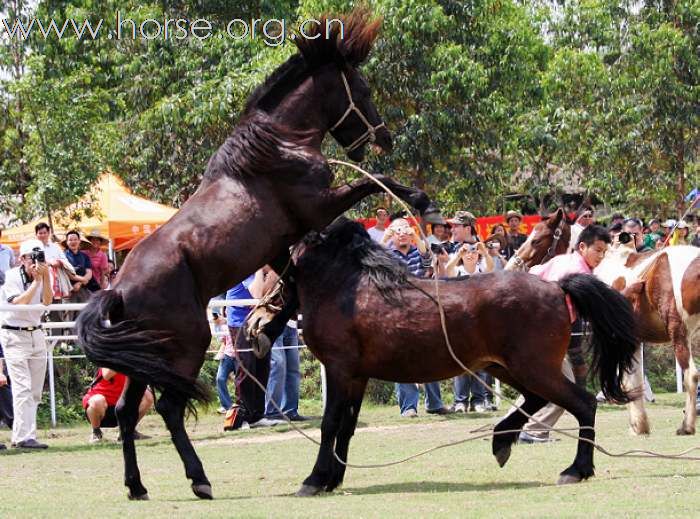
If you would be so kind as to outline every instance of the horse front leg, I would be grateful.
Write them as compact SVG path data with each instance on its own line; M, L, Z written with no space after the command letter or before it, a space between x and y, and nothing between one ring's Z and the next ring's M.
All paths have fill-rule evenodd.
M213 499L211 485L204 472L202 464L196 453L186 432L184 422L185 400L165 390L156 404L156 409L163 419L171 434L171 438L185 467L186 477L192 481L192 489L194 494L201 499Z
M290 261L290 254L286 252L276 258L270 265L284 283L282 296L283 304L281 310L270 319L272 311L263 307L254 310L246 320L246 337L253 348L261 352L268 352L275 340L283 333L287 322L291 319L295 320L299 307L299 301L295 278L296 268Z
M697 414L696 407L696 395L698 383L698 373L691 352L690 341L686 333L684 325L678 323L676 330L672 331L671 336L674 346L675 356L683 372L683 381L686 394L684 417L680 427L676 432L679 435L691 435L695 434L695 426Z
M335 449L335 455L333 461L333 469L330 478L325 487L326 491L330 492L342 484L346 470L346 464L348 456L349 444L356 428L357 423L368 379L361 379L353 382L350 396L346 401L343 407L340 428L337 437Z
M139 406L146 388L145 384L132 380L127 380L124 390L115 408L115 413L117 417L121 436L125 471L125 485L129 490L128 499L133 500L148 500L149 496L141 481L140 473L137 462L134 440L134 433L138 419Z
M336 218L361 200L372 194L383 192L383 188L373 181L367 178L362 178L345 185L335 188L326 190L320 195L319 203L314 206L315 229L322 230ZM429 212L438 211L424 192L418 189L401 185L392 179L383 175L375 175L375 177L400 198L422 214Z
M327 485L330 480L334 463L334 457L333 453L337 437L343 418L343 400L338 377L327 370L327 402L321 425L321 444L317 458L311 474L305 480L295 496L304 497L317 495Z
M632 395L636 394L639 395L628 403L630 432L636 435L645 435L650 433L650 427L644 404L644 378L643 367L641 363L641 343L634 356L634 360L632 370L623 374L623 384L625 391Z

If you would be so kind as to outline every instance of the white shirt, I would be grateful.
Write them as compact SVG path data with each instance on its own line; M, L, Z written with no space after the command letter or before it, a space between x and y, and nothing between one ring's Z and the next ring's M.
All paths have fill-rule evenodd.
M368 229L367 230L368 233L372 239L373 240L378 243L382 244L382 240L385 231L377 229L376 226Z
M0 244L0 273L5 273L11 269L14 259L14 253L10 248ZM3 275L0 275L0 286L2 285L2 281Z
M39 326L41 322L41 318L45 311L40 309L29 311L0 311L0 325L6 325L22 327ZM20 267L16 267L9 270L6 274L6 280L0 291L0 302L4 305L9 304L8 299L14 298L24 293L30 284L24 285L20 271ZM42 286L42 282L40 279L39 284L29 304L41 304Z

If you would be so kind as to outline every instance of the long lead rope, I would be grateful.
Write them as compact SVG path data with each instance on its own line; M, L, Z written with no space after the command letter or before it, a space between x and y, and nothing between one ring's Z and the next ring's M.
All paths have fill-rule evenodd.
M537 424L545 427L548 431L558 433L578 441L582 441L590 444L598 451L610 457L649 458L675 459L700 461L700 456L687 456L691 451L700 450L700 447L694 447L675 454L665 454L647 450L633 449L617 453L611 452L593 440L568 432L573 430L578 431L585 429L595 430L592 426L583 426L576 428L553 428L539 420L519 407L515 406L515 402L501 393L491 388L463 363L455 353L448 335L445 312L441 302L438 280L436 276L434 281L436 300L440 316L441 325L447 348L454 361L463 369L465 373L471 376L487 389L515 407L515 412L519 412ZM333 453L336 460L345 467L367 469L382 468L401 464L438 450L491 436L518 433L521 429L498 431L493 430L493 424L469 431L470 437L438 445L401 459L384 463L374 464L353 464L341 459L334 448ZM329 158L328 163L346 166L359 172L377 184L415 219L415 215L405 202L389 189L385 184L363 169L354 164L344 161ZM312 437L300 428L285 415L280 407L274 400L270 400L274 407L293 429L317 446L322 447L322 443ZM239 366L264 392L268 389L241 364ZM420 236L424 241L427 237L419 225Z

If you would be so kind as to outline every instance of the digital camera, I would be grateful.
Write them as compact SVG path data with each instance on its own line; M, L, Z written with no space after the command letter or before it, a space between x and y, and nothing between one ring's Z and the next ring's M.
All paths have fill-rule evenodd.
M439 254L444 252L448 252L444 244L435 243L431 243L431 251L434 253Z
M626 244L630 242L634 239L635 235L632 233L628 233L630 232L623 231L618 235L618 239L619 243L624 244Z
M35 264L40 263L45 263L45 252L39 248L35 247L30 254L30 257Z

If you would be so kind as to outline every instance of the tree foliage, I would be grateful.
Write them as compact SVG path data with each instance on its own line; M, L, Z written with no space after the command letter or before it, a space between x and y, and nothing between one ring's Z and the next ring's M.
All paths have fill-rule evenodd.
M483 213L510 209L508 194L522 193L531 197L532 207L544 210L564 191L577 190L595 194L610 205L646 216L681 212L682 196L699 183L698 162L700 104L698 94L700 9L694 0L636 2L599 0L563 3L504 0L376 0L371 7L384 19L382 35L363 70L373 88L375 100L395 138L395 151L390 156L370 157L366 166L426 189L448 211L461 208ZM2 17L15 18L33 14L44 20L104 20L105 26L99 38L42 37L35 32L27 41L0 39L0 208L23 220L57 210L81 196L103 169L111 168L139 193L179 206L195 188L210 156L229 134L251 90L294 51L294 45L269 46L263 38L235 40L222 33L229 19L286 18L289 31L302 19L325 12L347 11L354 6L350 0L247 0L234 6L222 0L182 0L171 2L120 0L40 0L31 14L28 2L13 0L2 4ZM138 23L149 18L206 18L215 26L214 36L207 39L114 39L115 12ZM341 155L329 138L325 149L330 155Z

